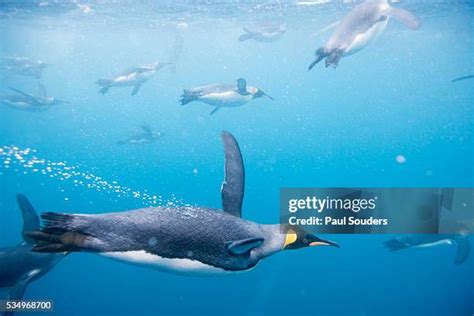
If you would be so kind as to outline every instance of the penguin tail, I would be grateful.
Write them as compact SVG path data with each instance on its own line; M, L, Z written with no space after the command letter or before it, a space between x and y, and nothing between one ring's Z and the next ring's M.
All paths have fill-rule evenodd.
M190 90L185 89L184 91L183 89L183 95L182 93L180 101L181 105L185 105L189 103L197 100L197 95L195 94Z
M67 252L71 252L80 251L84 248L86 239L90 236L81 230L81 226L85 221L81 218L85 215L75 215L60 213L45 212L41 216L44 226L41 230L26 232L25 235L36 242L32 250L36 252L48 253Z
M96 85L97 84L102 88L99 90L99 94L100 93L103 95L107 93L112 83L112 80L108 79L100 79L96 81Z
M323 59L329 55L325 52L324 48L319 48L315 53L315 60L309 65L308 70L309 71L311 71L313 67L317 64Z
M239 37L239 41L244 41L254 38L254 33L247 28L245 27L243 27L243 31L246 33L244 34Z

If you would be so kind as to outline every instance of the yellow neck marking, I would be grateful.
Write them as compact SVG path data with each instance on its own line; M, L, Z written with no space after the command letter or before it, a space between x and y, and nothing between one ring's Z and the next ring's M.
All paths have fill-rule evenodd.
M288 245L294 243L297 239L297 235L294 231L290 229L286 234L285 241L283 248L284 248Z

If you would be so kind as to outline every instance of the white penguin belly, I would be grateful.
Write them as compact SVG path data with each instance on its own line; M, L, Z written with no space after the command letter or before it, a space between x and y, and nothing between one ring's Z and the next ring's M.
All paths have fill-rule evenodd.
M46 110L50 107L48 106L38 106L32 105L28 103L24 102L4 102L5 104L11 108L27 111L33 112L37 112Z
M115 252L109 252L101 253L101 255L132 264L157 270L179 274L192 275L210 275L229 274L235 272L226 270L205 264L199 261L190 259L166 258L141 250L139 251Z
M423 244L413 247L414 248L429 248L439 246L447 245L451 245L454 243L449 239L445 239L437 241L431 243Z
M252 99L252 95L242 95L234 91L226 91L228 92L216 93L212 93L199 97L199 101L218 107L238 107L244 105Z
M140 73L142 74L133 73L126 76L121 76L116 78L113 85L119 87L135 86L143 83L152 77L153 73L151 72Z
M358 34L354 39L348 48L345 50L344 55L347 56L351 55L359 51L365 47L382 33L387 25L388 21L388 17L387 19L376 23L364 33Z

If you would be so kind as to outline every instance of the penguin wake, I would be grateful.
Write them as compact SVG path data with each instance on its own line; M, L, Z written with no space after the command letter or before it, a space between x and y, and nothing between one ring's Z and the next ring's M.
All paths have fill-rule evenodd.
M1 164L0 175L4 174L5 170L12 169L16 172L20 172L24 175L34 173L39 174L62 181L68 181L77 187L82 187L100 192L104 192L115 195L118 198L132 198L140 200L144 206L155 205L166 205L170 206L177 205L186 205L183 201L179 200L172 196L170 199L165 199L161 196L151 194L146 191L142 192L120 184L116 181L110 181L90 172L81 171L79 167L69 165L65 162L56 162L36 156L37 150L29 148L20 148L14 145L0 146L0 154Z

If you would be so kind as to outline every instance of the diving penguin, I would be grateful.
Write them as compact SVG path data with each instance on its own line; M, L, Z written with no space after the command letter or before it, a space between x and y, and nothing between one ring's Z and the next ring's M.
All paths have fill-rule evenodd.
M221 190L223 212L212 208L193 206L171 207L153 207L116 213L86 214L43 213L44 225L41 231L29 232L28 236L37 240L34 250L38 252L49 252L78 251L95 253L134 264L181 274L202 274L225 273L248 270L254 267L260 260L283 250L323 245L339 247L334 243L306 233L298 227L288 229L279 225L263 225L241 218L242 201L244 194L244 166L238 143L230 133L224 131L221 136L224 144L225 160L225 177Z
M110 79L99 79L96 83L101 87L99 93L105 95L111 87L128 87L132 86L134 87L131 94L133 96L137 94L141 86L155 75L157 71L164 67L165 65L169 65L171 63L164 63L156 62L151 65L145 65L131 68L125 71L114 78Z
M42 77L43 72L50 64L45 63L39 60L34 60L30 58L24 57L4 57L0 59L0 68L2 73L6 74L19 75L23 76L32 77L39 79Z
M385 245L389 250L394 251L411 248L430 248L443 245L454 245L456 248L456 253L454 261L455 264L460 264L464 262L468 259L470 252L469 234L410 234L400 235L386 242Z
M324 58L326 67L331 65L335 68L338 64L341 57L350 55L355 53L369 44L374 39L383 32L388 22L389 18L393 17L399 20L411 29L418 29L421 24L417 17L408 11L390 6L387 0L366 0L365 2L351 10L338 24L335 31L323 47L319 48L315 53L316 59L309 65L308 70L310 70Z
M160 132L153 132L150 127L147 123L142 123L144 124L140 127L142 128L143 132L132 136L126 139L116 142L120 145L128 144L135 145L148 144L153 143L163 136Z
M25 235L25 232L40 229L39 219L33 207L24 195L18 194L17 201L23 216L23 242L18 246L6 248L0 248L0 288L10 288L8 295L8 300L21 300L28 284L33 281L42 277L58 263L65 255L65 253L41 253L30 251L33 247L34 241ZM3 312L2 316L12 315L12 312Z
M34 112L49 110L52 106L67 103L69 102L51 96L47 96L46 88L40 83L38 83L38 94L30 94L15 88L9 88L16 93L11 95L0 96L0 103L15 109Z
M221 108L228 107L239 107L247 103L252 100L265 96L272 100L274 99L258 88L250 86L247 86L247 81L243 78L239 78L235 84L216 84L197 87L190 89L184 89L180 101L182 106L194 101L199 101L214 106L214 110L210 112L210 116Z
M244 34L239 37L239 41L253 40L260 42L273 42L279 40L283 35L286 31L286 27L283 23L278 25L263 25L252 29L245 27L243 27Z

